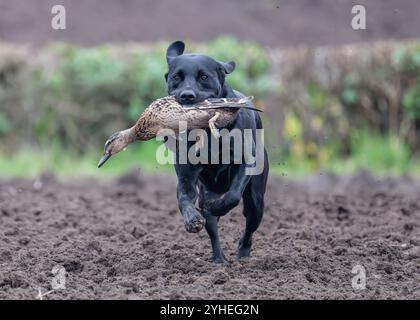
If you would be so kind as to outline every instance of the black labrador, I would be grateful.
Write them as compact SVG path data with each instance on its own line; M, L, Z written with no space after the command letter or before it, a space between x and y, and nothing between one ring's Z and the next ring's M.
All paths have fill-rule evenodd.
M246 169L249 165L244 161L238 164L232 160L228 163L220 164L192 164L188 161L182 164L178 160L175 164L175 168L178 179L177 196L179 206L187 231L192 233L200 231L204 226L210 238L213 252L213 261L217 263L228 263L219 242L218 229L218 218L226 214L243 200L243 214L246 219L246 227L242 237L239 242L237 258L249 257L251 249L252 236L259 226L263 217L264 203L264 197L269 167L266 151L263 147L263 169L260 174L252 175L246 174ZM244 97L244 95L230 88L225 82L225 75L235 71L235 62L221 62L201 54L183 54L185 45L182 41L176 41L167 48L167 59L169 70L165 75L169 95L173 95L183 105L193 104L209 98ZM241 109L234 120L229 126L227 130L238 129L242 132L246 129L251 129L253 139L255 140L257 130L262 128L261 120L257 112L251 110ZM232 143L229 139L229 148L232 148ZM179 155L175 152L177 160Z

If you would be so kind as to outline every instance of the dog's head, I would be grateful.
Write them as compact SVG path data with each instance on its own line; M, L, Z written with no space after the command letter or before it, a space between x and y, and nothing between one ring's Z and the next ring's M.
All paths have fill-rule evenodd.
M182 41L176 41L169 46L167 50L167 60L169 69L165 76L168 88L168 94L175 96L178 101L182 104L193 104L203 101L208 98L221 97L224 86L225 75L233 72L235 65L234 61L226 62L218 61L205 55L197 54L183 54L185 45Z

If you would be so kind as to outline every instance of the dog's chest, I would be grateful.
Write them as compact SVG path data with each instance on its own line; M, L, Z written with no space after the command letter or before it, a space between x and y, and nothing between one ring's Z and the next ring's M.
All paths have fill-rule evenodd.
M206 167L201 173L199 178L202 183L208 188L212 191L218 193L222 193L226 192L229 188L231 181L231 169L232 165L228 164L221 164L217 165L211 165Z

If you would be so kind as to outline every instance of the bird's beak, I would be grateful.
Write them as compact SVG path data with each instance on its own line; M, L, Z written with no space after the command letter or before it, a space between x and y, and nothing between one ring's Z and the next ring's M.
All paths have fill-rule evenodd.
M99 168L110 158L112 154L110 153L105 153L100 160L98 164L98 168Z

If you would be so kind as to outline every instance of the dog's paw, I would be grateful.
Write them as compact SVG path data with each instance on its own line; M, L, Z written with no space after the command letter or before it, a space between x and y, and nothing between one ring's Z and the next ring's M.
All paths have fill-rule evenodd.
M222 254L217 256L213 255L212 260L213 263L225 265L229 265L229 263L225 256Z
M245 258L249 258L250 257L251 247L242 247L244 248L239 248L237 254L237 260L241 260Z
M250 257L251 248L252 244L252 241L250 240L246 242L245 243L243 239L242 238L239 242L238 250L237 255L237 260L241 260L241 259Z
M205 219L197 210L191 209L185 217L184 220L185 227L188 232L192 233L196 233L202 230L205 225L206 221Z

